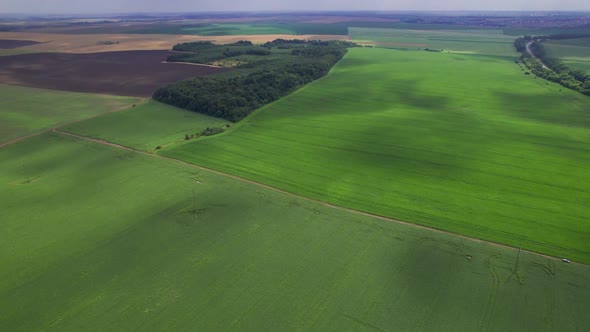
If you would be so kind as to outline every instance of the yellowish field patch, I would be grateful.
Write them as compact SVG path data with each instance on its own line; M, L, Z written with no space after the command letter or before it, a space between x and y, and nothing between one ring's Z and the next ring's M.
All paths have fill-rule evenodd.
M222 44L236 42L242 40L249 40L255 43L262 43L280 38L287 39L341 40L346 40L349 36L333 35L299 35L295 37L291 35L252 35L218 36L172 35L146 34L56 34L21 32L0 32L0 39L27 40L31 40L43 43L25 48L29 50L43 52L89 53L121 51L140 50L163 50L171 48L178 43L194 41L210 41ZM110 45L105 45L105 41L116 42Z

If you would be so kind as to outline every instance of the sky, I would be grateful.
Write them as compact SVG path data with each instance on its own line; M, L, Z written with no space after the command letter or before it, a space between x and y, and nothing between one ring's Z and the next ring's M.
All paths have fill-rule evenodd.
M107 13L172 12L231 11L288 11L367 10L374 11L405 10L428 11L454 10L497 11L551 11L555 10L570 11L579 10L590 11L590 0L422 0L289 0L285 1L265 0L226 0L220 1L204 0L0 0L0 13L26 13L37 14L46 13L55 14L90 13L94 14Z

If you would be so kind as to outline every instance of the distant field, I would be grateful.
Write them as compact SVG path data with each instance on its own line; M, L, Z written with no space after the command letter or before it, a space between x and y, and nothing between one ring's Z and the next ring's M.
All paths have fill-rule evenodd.
M486 330L556 330L563 331L584 330L590 323L586 308L590 307L589 267L565 263L517 251L333 209L172 162L56 134L46 134L0 149L0 199L3 203L0 221L0 326L6 331L55 330L211 330L452 330L463 331Z
M547 50L550 56L560 58L578 58L576 59L585 58L583 59L590 58L590 38L576 38L578 39L556 40L551 40L544 43L543 44Z
M88 35L97 34L133 34L150 35L152 34L215 36L250 35L274 35L278 34L285 35L347 35L347 30L348 24L340 22L329 23L305 22L251 21L240 22L223 20L214 23L210 22L193 22L196 20L187 20L183 22L168 23L134 24L122 24L124 25L110 24L98 25L79 27L63 27L43 29L33 29L33 31L40 32L48 32L70 34L84 34Z
M0 39L0 56L4 56L22 54L33 53L36 52L22 47L29 46L39 44L39 42L27 40Z
M523 36L527 35L534 36L546 35L569 34L590 34L590 28L520 28L514 27L516 28L503 28L504 34L512 36Z
M314 15L309 17L292 16L288 18L282 17L239 17L215 20L203 19L196 19L176 20L172 22L154 22L146 23L142 22L115 24L111 23L80 26L37 28L30 29L27 31L73 34L157 34L184 35L191 34L205 36L254 35L274 34L297 35L347 35L350 27L367 28L380 28L414 30L491 30L487 28L450 24L435 24L401 23L397 19L379 18L372 16L365 16L343 17L331 16L325 17Z
M26 54L8 57L0 57L0 83L68 91L98 93L127 96L150 97L158 88L184 79L221 73L229 69L192 65L163 63L171 53L165 50L160 51L139 51L107 52L84 54L58 53L44 53Z
M194 40L193 36L148 35L103 34L82 35L72 34L53 34L44 32L0 32L0 39L6 40L10 39L15 40L32 40L40 43L26 47L29 50L40 52L92 53L101 52L139 50L165 50L170 49L176 44L187 41ZM104 44L105 41L117 42L114 44Z
M65 123L86 118L122 108L139 102L139 98L109 96L103 95L74 93L19 87L4 85L0 85L0 99L1 103L0 112L0 144Z
M578 69L586 71L590 74L590 38L574 38L576 39L552 40L542 43L549 56L561 59L572 68Z
M320 200L485 239L590 263L590 172L590 135L590 98L526 75L511 59L488 56L363 48L351 50L326 78L311 84L291 95L265 107L224 135L163 151L166 155L245 177Z
M571 68L584 71L590 74L590 59L587 61L565 60L563 62Z
M23 54L35 53L36 51L31 50L23 48L16 48L14 49L0 49L0 56L7 56Z
M295 34L294 30L286 26L278 24L208 24L192 27L171 27L161 31L174 32L180 34L190 34L208 36L239 35L273 34ZM159 30L150 30L146 32L155 32Z
M33 45L38 44L40 43L36 41L24 40L20 40L4 39L0 39L0 49L14 49L26 46L29 46Z
M0 39L24 39L37 41L42 43L26 47L30 50L40 52L85 53L111 52L141 50L168 50L178 43L206 40L221 44L233 43L242 40L249 40L255 43L264 43L279 38L288 39L293 38L292 35L279 34L265 35L244 35L210 36L158 34L142 34L138 33L132 34L106 33L80 34L25 32L0 32ZM297 36L298 39L331 40L349 39L347 35L321 35L310 34ZM105 44L104 41L117 42L114 44Z
M517 54L513 45L514 37L506 36L499 30L416 30L394 29L354 28L349 28L349 33L352 40L364 44L369 44L386 48L409 49L423 49L427 48L437 50L441 50L462 53L466 53L509 56L516 56Z
M64 127L63 130L86 136L117 142L126 146L144 150L154 150L156 146L164 146L168 144L183 140L186 134L194 134L203 130L208 127L222 128L228 121L203 115L156 102L151 100L149 103L127 110L110 114Z

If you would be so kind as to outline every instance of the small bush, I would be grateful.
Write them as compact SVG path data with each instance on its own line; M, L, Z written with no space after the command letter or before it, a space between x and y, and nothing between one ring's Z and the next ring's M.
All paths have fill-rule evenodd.
M209 127L207 128L201 132L201 136L210 136L218 134L224 132L224 129L222 128L209 128Z

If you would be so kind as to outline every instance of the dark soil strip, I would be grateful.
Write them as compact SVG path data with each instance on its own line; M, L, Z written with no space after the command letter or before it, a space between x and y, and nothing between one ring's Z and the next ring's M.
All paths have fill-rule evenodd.
M0 49L13 49L21 47L34 45L39 44L41 43L39 42L27 40L8 40L0 39Z
M0 57L0 84L7 84L66 91L97 93L126 96L149 97L160 87L186 79L194 77L212 75L232 69L205 66L163 63L171 52L164 50L158 51L129 51L81 54L59 53L39 53Z

